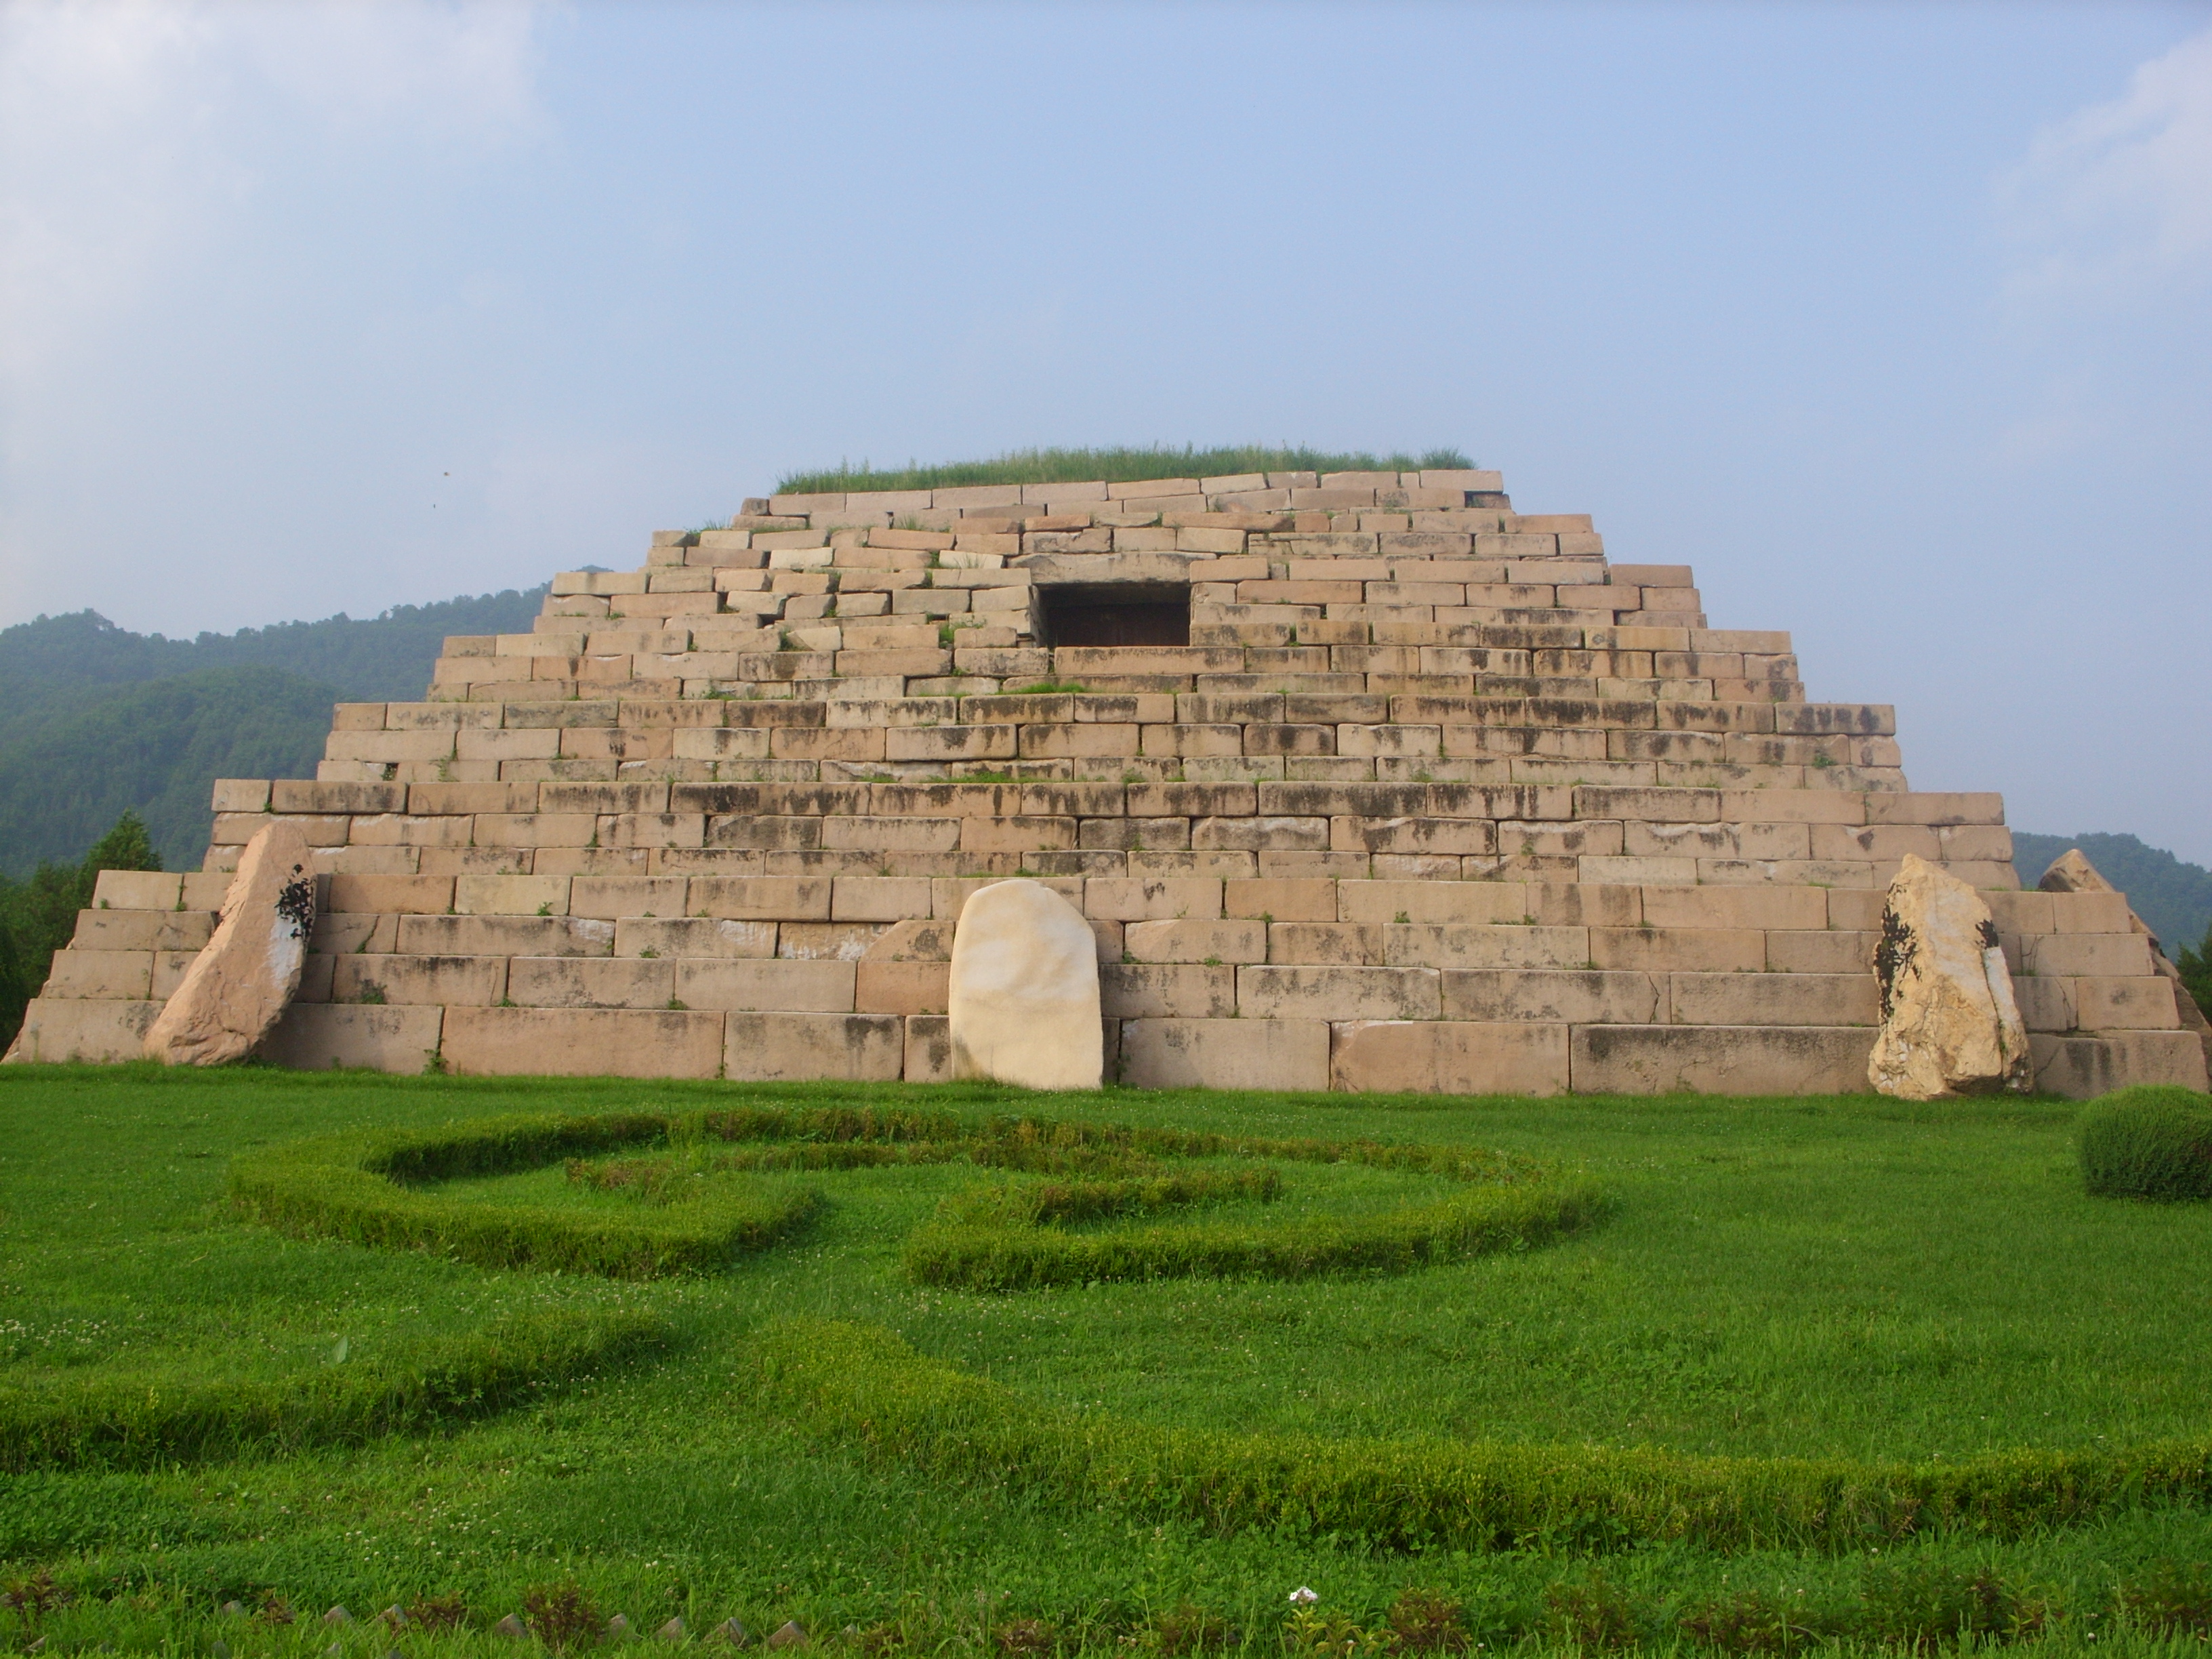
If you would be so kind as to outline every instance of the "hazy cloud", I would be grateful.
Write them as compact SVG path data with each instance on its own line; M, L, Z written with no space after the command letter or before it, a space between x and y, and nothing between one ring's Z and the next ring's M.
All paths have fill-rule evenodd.
M144 291L218 243L249 207L270 143L385 143L472 149L502 147L534 134L544 122L535 89L542 6L522 0L460 7L429 0L341 0L341 3L179 3L178 0L17 0L0 9L0 372L20 394L24 379L73 368L73 348L95 337Z
M2175 279L2197 279L2212 271L2212 27L2137 67L2121 97L2087 107L2039 134L2023 162L1999 184L2005 227L2019 253L2009 286L2015 301L2086 292L2112 298Z

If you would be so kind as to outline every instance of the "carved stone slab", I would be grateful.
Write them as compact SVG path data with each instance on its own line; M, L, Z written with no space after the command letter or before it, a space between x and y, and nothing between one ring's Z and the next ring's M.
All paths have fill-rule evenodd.
M969 896L961 914L951 951L948 1007L955 1077L988 1079L1039 1089L1097 1089L1102 1081L1103 1048L1096 936L1079 912L1052 890L1032 880L1013 879L980 888Z

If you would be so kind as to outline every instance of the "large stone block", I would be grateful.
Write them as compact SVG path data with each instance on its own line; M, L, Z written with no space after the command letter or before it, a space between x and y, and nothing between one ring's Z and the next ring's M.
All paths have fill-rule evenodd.
M97 873L92 908L173 911L180 908L182 876L177 872L106 870Z
M27 1005L23 1025L4 1056L8 1061L33 1063L88 1062L110 1063L139 1059L147 1033L163 1006L153 1001L94 1000L39 997Z
M1268 957L1267 924L1255 920L1229 921L1131 922L1125 928L1125 949L1138 963L1248 963L1266 962Z
M1646 973L1628 971L1534 969L1446 970L1442 976L1443 1015L1446 1020L1485 1023L1524 1020L1573 1024L1656 1024L1664 1007L1662 981Z
M906 1054L905 1021L896 1015L743 1012L727 1015L725 1075L732 1080L791 1081L817 1079L848 1081L890 1081L902 1076Z
M2193 1031L2177 1030L2167 1031L2122 1031L2088 1036L2033 1035L2030 1039L2037 1090L2073 1098L2089 1098L2119 1088L2148 1084L2172 1085L2203 1091L2209 1086L2203 1048Z
M1320 1019L1130 1019L1121 1027L1120 1079L1126 1086L1151 1089L1196 1088L1323 1091L1329 1085L1330 1029Z
M1450 924L1387 925L1384 929L1385 960L1392 965L1445 969L1580 968L1590 959L1589 932L1587 928L1510 925Z
M619 957L766 958L776 955L777 923L675 916L667 918L629 916L617 921L614 954Z
M857 966L855 961L831 959L768 960L696 958L676 963L674 996L690 1007L747 1011L850 1013L855 1006Z
M445 1012L441 1050L444 1063L456 1073L587 1076L713 1078L723 1063L725 1015L714 1011L451 1007Z
M149 1000L155 953L149 951L112 951L70 950L53 952L51 970L39 994L46 998L142 1000Z
M1670 976L1671 1024L1700 1025L1876 1026L1881 1018L1879 988L1872 974L1836 975L1809 973L1711 974L1677 973Z
M1340 883L1339 899L1342 921L1377 923L1445 924L1520 923L1531 915L1528 889L1520 882L1442 882L1373 880Z
M1721 972L1761 972L1765 963L1765 934L1750 929L1596 927L1590 929L1590 963L1599 969Z
M441 956L556 956L604 957L612 955L617 923L603 920L562 916L484 915L402 915L398 921L397 947L401 953Z
M1421 968L1269 965L1244 967L1238 970L1238 1008L1244 1018L1349 1020L1434 1019L1441 1013L1440 979L1436 969Z
M507 994L509 958L493 956L437 956L390 953L361 953L331 957L331 977L328 1000L335 1004L387 1004L398 1006L468 1005L488 1006L498 1003Z
M463 875L454 878L453 911L463 915L562 916L569 913L570 877L526 875Z
M2181 1028L2173 981L2155 975L2128 978L2087 976L2073 981L2078 1026L2092 1031L2175 1030Z
M525 1007L663 1009L671 1006L677 964L672 961L562 957L519 957L509 961L506 996Z
M1765 1026L1586 1026L1573 1028L1570 1077L1577 1093L1659 1094L1680 1091L1777 1096L1855 1092L1866 1089L1867 1062L1876 1035L1873 1030Z
M1553 1095L1565 1092L1570 1084L1569 1028L1565 1024L1521 1022L1478 1024L1440 1020L1341 1024L1334 1028L1331 1085L1339 1091L1466 1094Z
M2119 931L2108 933L2066 933L2030 937L2020 941L2023 970L2039 975L2111 977L2142 977L2155 972L2147 935Z
M855 1012L920 1016L945 1014L949 987L949 962L874 960L864 957L857 965L855 989Z
M261 1042L258 1054L267 1063L291 1069L359 1068L399 1074L423 1073L440 1049L444 1009L435 1006L361 1006L294 1001Z
M1227 964L1180 963L1104 963L1099 968L1099 993L1103 1014L1110 1018L1229 1018L1237 1015L1236 968Z
M908 1082L947 1082L954 1080L949 1018L940 1015L909 1015L905 1021L902 1078Z
M692 915L713 918L737 920L830 920L834 882L827 878L775 876L693 877L688 902Z
M1207 878L1110 878L1090 879L1084 883L1083 913L1091 918L1125 921L1163 920L1214 920L1221 915L1223 881Z

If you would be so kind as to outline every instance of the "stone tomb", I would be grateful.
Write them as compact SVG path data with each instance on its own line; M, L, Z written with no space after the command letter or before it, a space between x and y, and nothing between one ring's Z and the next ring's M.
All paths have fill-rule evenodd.
M724 530L657 533L641 569L561 575L530 634L448 639L423 702L340 705L317 779L222 781L203 873L108 873L25 1027L25 1058L126 1058L204 941L240 848L275 813L305 830L324 889L301 989L263 1051L285 1066L765 1079L945 1079L954 1069L945 1015L953 930L967 894L992 880L1032 874L1068 899L1097 936L1105 1072L1131 1085L1364 1090L1804 1092L1863 1090L1880 1012L1872 960L1886 885L1911 853L1982 889L1998 927L2042 1087L2078 1096L2139 1080L2205 1085L2203 1054L2118 893L2019 891L1999 798L1909 788L1889 708L1808 702L1787 633L1710 629L1689 568L1609 562L1586 516L1516 514L1493 471L1170 479L757 499Z

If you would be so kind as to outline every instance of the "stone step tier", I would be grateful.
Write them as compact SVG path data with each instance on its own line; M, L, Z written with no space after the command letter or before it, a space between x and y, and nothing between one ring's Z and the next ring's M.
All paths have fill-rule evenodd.
M1132 1085L1425 1091L1824 1092L1859 1089L1879 1013L1871 964L1882 899L1878 889L1267 877L1048 878L1087 915L1098 939L1109 1073ZM270 1058L290 1066L762 1079L943 1079L950 1066L943 1014L953 921L981 877L772 876L518 877L325 876L325 902L299 998L267 1046ZM2028 1024L2041 1085L2064 1093L2097 1092L2119 1077L2183 1076L2203 1060L2118 895L1991 891L1989 896ZM222 878L108 872L33 1014L31 1056L126 1059L210 931Z
M2019 893L1998 797L1911 792L1887 706L1808 702L1787 633L1711 629L1689 567L1611 563L1587 516L1516 514L1496 473L1468 470L1019 486L751 500L724 530L656 533L642 569L560 575L531 634L449 639L425 702L339 705L317 780L222 781L203 873L106 875L25 1028L32 1057L126 1058L208 933L228 868L271 814L297 818L316 853L325 904L300 996L266 1047L281 1064L765 1079L944 1077L950 1063L943 1009L952 923L976 884L1028 874L1062 890L1097 933L1109 1073L1134 1085L1437 1091L1812 1092L1861 1089L1879 1012L1871 957L1885 884L1911 852L1986 890L2032 1034L2041 1085L2074 1095L2135 1081L2204 1082L2203 1056L2118 895ZM1051 641L1054 591L1188 595L1188 645L1104 647Z

